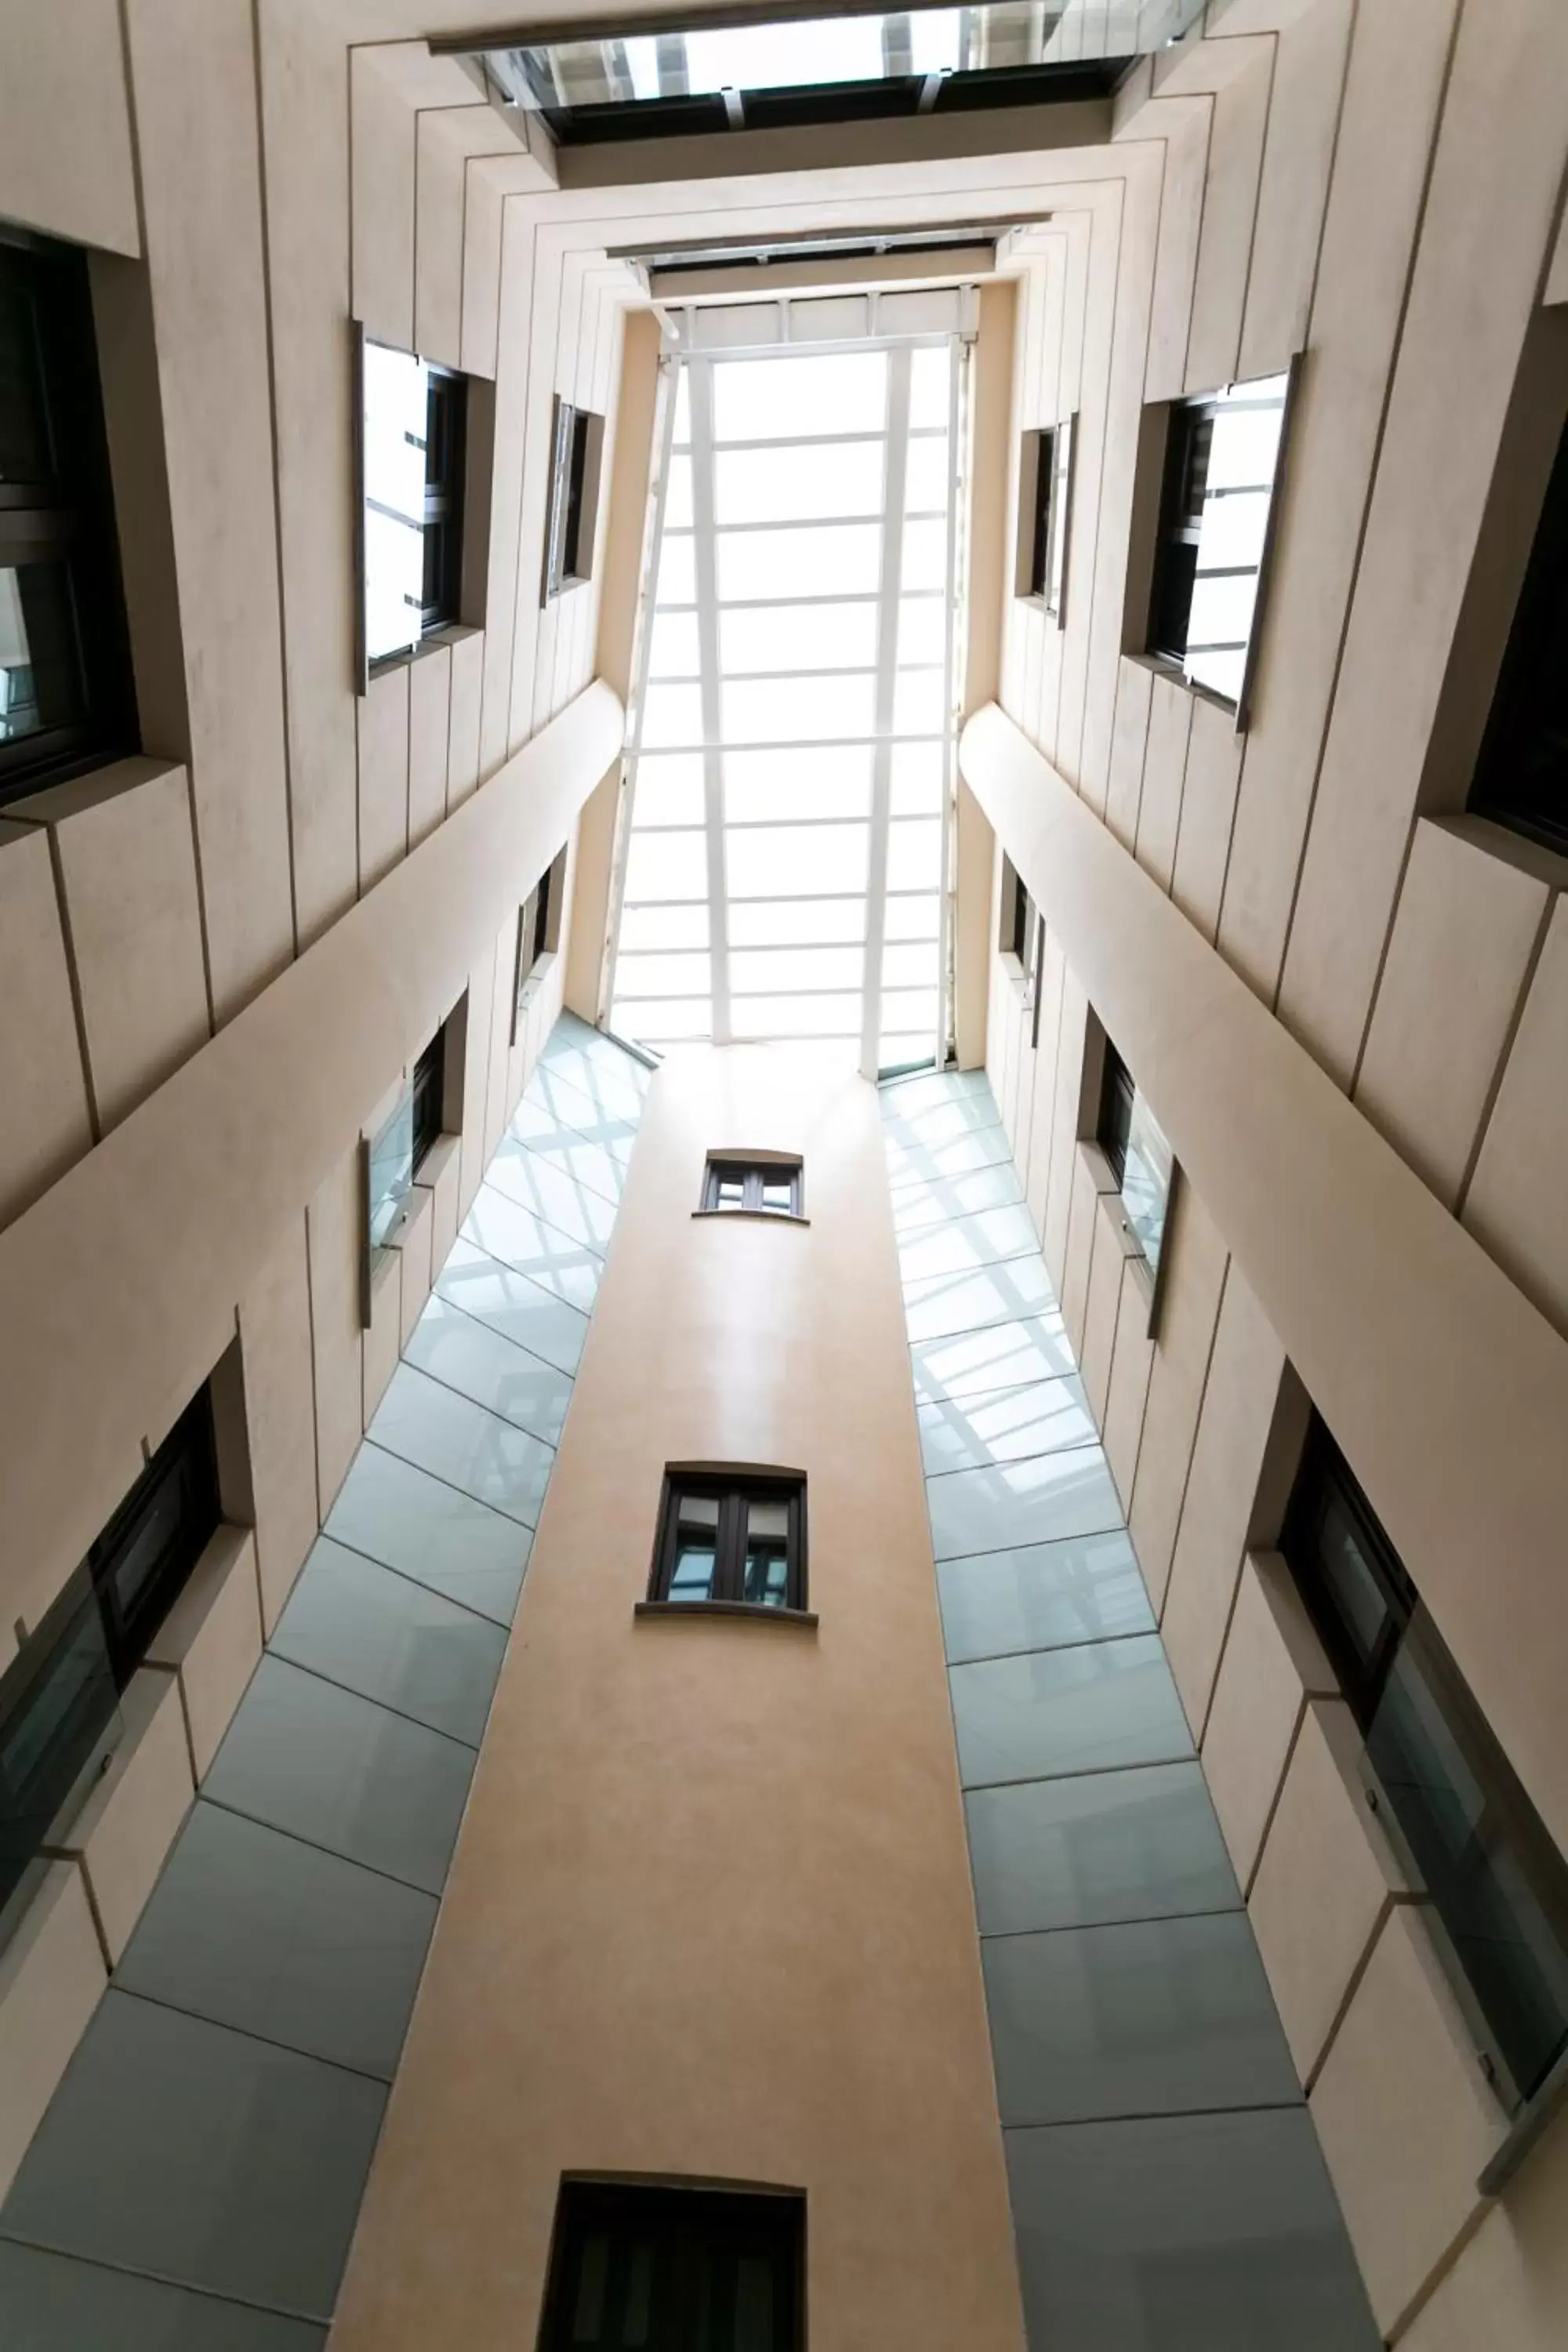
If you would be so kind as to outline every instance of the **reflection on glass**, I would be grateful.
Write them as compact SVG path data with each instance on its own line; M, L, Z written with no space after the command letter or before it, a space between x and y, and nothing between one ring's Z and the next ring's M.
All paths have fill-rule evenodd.
M367 656L372 662L408 650L419 642L424 599L426 445L428 369L415 356L364 341L363 421L365 637Z
M667 1599L675 1602L706 1601L712 1596L716 1558L720 1504L716 1497L684 1494L679 1497L675 1538L675 1556Z
M771 1607L784 1607L788 1600L788 1504L783 1501L764 1501L754 1498L747 1502L747 1536L743 1574L743 1596L748 1603Z
M1128 1139L1121 1196L1126 1217L1152 1273L1157 1272L1168 1213L1173 1162L1171 1149L1142 1095L1135 1095Z
M414 1150L413 1091L406 1088L392 1114L371 1142L368 1157L368 1231L372 1247L382 1247L395 1226L413 1185Z
M793 1185L789 1179L779 1181L764 1181L762 1193L762 1204L765 1210L786 1213L793 1212Z
M1184 663L1187 677L1233 702L1240 699L1279 447L1287 378L1281 375L1233 385L1215 397L1207 433L1194 457L1191 495L1201 509Z
M62 562L44 562L0 569L0 741L12 740L71 722L83 715L81 673L69 572Z
M120 1737L121 1717L103 1618L85 1574L80 1571L0 1680L0 1920L9 1897L23 1881L61 1810Z

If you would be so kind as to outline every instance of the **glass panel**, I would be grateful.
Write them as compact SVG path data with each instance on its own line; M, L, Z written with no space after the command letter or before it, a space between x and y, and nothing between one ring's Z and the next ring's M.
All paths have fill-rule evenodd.
M683 365L678 372L673 440L673 446L679 449L689 446L690 439L689 370Z
M651 747L700 745L704 740L700 688L695 685L649 685L643 717L643 742Z
M884 946L882 971L884 988L916 987L934 989L937 983L935 935L929 941L907 942L889 942Z
M412 1088L406 1090L370 1146L368 1160L368 1231L372 1247L383 1246L396 1223L412 1187L414 1169L414 1111Z
M1135 1096L1128 1141L1121 1196L1128 1221L1152 1272L1157 1270L1167 1217L1173 1163L1171 1149L1142 1096Z
M705 899L708 889L706 841L701 832L654 834L633 831L629 844L626 886L626 899L633 904L646 900Z
M654 679L694 678L700 675L699 640L695 613L682 611L668 612L661 609L653 624L649 653L649 677Z
M37 309L29 285L0 280L0 480L12 484L46 482L58 470L50 433Z
M627 908L623 914L620 930L620 948L622 952L705 948L709 943L710 909L705 905Z
M716 544L717 593L720 602L811 597L827 581L839 594L875 594L879 586L881 528L873 523L783 528L722 535ZM665 594L661 572L660 595Z
M633 1000L623 1004L617 997L613 1026L647 1044L708 1038L711 1033L711 998L705 996L685 1000Z
M873 667L876 660L876 605L820 603L726 610L721 619L720 647L721 667L728 674Z
M883 448L879 441L817 444L808 447L719 450L715 459L715 513L719 527L877 514L882 500Z
M744 1600L758 1605L784 1607L788 1600L788 1537L790 1507L785 1501L752 1498L747 1503L747 1537L742 1584Z
M637 761L634 809L637 826L700 826L705 821L705 770L701 754L644 755Z
M425 560L424 528L428 374L419 359L367 340L363 343L364 600L366 652L373 662L417 644L421 631Z
M667 528L660 546L657 583L657 600L658 606L693 604L696 597L694 541L690 535L675 533Z
M910 428L945 428L949 421L949 404L952 366L949 345L945 344L918 348L910 355ZM910 19L912 26L918 27L921 20L917 17Z
M50 562L0 569L0 742L15 740L79 720L85 716L85 698L69 571L63 563Z
M936 940L940 926L940 895L934 892L892 898L888 902L883 936L888 940Z
M741 1208L744 1202L744 1181L742 1177L720 1176L716 1181L715 1194L717 1205L727 1208Z
M893 711L893 731L905 735L936 735L942 728L945 683L942 669L900 670L896 676Z
M731 904L728 919L732 948L799 943L860 944L866 933L866 902L862 896L840 899L792 898L772 903Z
M870 732L874 712L874 678L868 673L852 673L780 680L725 681L721 700L723 734L728 741L762 743L859 736Z
M617 963L616 983L617 997L628 999L706 993L710 986L710 957L706 951L692 953L632 953L624 950Z
M860 1030L861 999L858 993L826 996L783 995L735 996L732 1000L732 1026L737 1036L784 1038L822 1036L858 1037Z
M730 890L737 897L775 898L792 893L863 892L866 886L869 827L859 823L818 826L793 825L728 831L725 836Z
M937 815L941 810L944 766L943 745L939 741L894 744L891 754L889 813L894 816Z
M1521 2098L1533 2091L1568 2040L1568 1953L1536 1890L1498 1772L1462 1732L1433 1639L1417 1618L1400 1650L1366 1735L1367 1753Z
M691 527L693 520L691 458L685 455L672 455L669 464L666 499L665 519L668 529L677 530Z
M862 815L868 813L871 786L871 757L868 746L825 745L807 751L797 749L727 751L724 757L725 814L732 824Z
M718 442L882 432L885 420L886 359L881 351L843 354L783 357L761 362L732 362L717 365L713 372L714 433Z
M941 873L942 820L900 820L891 824L889 830L888 884L890 890L932 890L939 885Z
M102 1617L83 1575L79 1575L0 1679L0 1910L27 1874L58 1811L119 1740L121 1725L115 1684Z
M682 1602L711 1598L716 1565L719 1503L716 1497L681 1494L678 1496L675 1552L667 1599Z
M930 595L905 597L900 607L896 660L901 665L942 664L946 656L946 605L944 598Z
M735 950L731 959L731 986L742 992L792 989L857 988L861 984L863 950L859 946L830 947L793 946L773 950Z
M794 1186L792 1179L785 1177L776 1180L764 1178L762 1188L762 1204L765 1210L788 1213L794 1210Z
M946 513L949 491L949 446L944 435L910 439L908 449L905 496L905 513Z
M948 527L944 520L914 521L906 525L903 532L900 584L903 591L945 591L947 570L947 547Z

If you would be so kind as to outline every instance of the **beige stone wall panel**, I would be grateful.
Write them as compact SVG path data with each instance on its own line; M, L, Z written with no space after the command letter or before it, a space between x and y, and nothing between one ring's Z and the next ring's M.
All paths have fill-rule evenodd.
M1253 1553L1244 1561L1202 1747L1205 1777L1237 1878L1245 1893L1251 1885L1266 1832L1308 1699L1339 1700L1338 1685L1284 1561L1277 1553Z
M213 1537L147 1653L149 1663L176 1671L191 1759L197 1785L210 1766L260 1655L263 1637L255 1538L252 1529L223 1525Z
M50 5L9 8L0 36L0 215L52 236L134 257L141 249L129 105L118 0L50 0Z
M1242 381L1282 371L1305 343L1355 8L1354 0L1310 0L1310 5L1293 10L1277 42L1238 365Z
M1163 1297L1129 1525L1156 1611L1163 1604L1226 1276L1227 1255L1217 1231L1190 1183L1183 1182L1176 1192L1167 1242L1171 1258Z
M5 2193L107 1982L107 1970L81 1873L74 1863L52 1862L0 1960L0 2196Z
M177 1676L145 1665L133 1675L121 1696L122 1737L108 1767L54 1851L80 1864L100 1937L111 1964L119 1960L195 1795L195 1783Z
M1239 37L1226 62L1229 77L1215 93L1187 350L1184 389L1191 394L1212 390L1237 378L1253 243L1254 215L1259 184L1274 68L1275 41L1260 36L1247 37L1249 54L1242 64Z
M437 645L426 651L409 666L407 812L408 845L416 846L442 822L446 812L450 716L452 651L447 645Z
M359 873L362 896L405 857L409 845L410 675L415 664L400 661L371 679L368 691L358 702L359 822Z
M48 840L41 830L0 820L0 1002L26 1008L26 1021L12 1019L0 1027L0 1093L8 1109L0 1128L0 1226L20 1213L90 1147L92 1138L87 1090Z
M1560 1332L1568 1337L1568 1234L1563 1219L1546 1205L1562 1201L1562 1171L1568 1148L1568 1086L1563 1085L1564 1039L1568 1037L1568 898L1558 898L1501 1078L1463 1209L1464 1224Z
M1184 782L1195 697L1183 683L1156 670L1153 675L1136 840L1136 860L1166 892L1172 885L1179 834Z
M264 1631L269 1636L318 1531L321 1503L318 1482L310 1285L306 1219L301 1213L271 1252L238 1304L247 1437Z

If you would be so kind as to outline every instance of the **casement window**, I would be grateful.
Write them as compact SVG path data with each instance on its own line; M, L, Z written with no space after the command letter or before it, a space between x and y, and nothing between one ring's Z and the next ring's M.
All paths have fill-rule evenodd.
M75 249L0 228L0 803L8 803L96 763L136 751L139 742L86 258Z
M459 619L467 457L468 383L464 377L362 336L359 346L360 397L362 690L374 667L409 655L426 635Z
M211 1394L205 1385L146 1465L52 1609L27 1638L0 1682L0 1940L4 1939L5 1905L25 1878L61 1811L106 1759L119 1736L118 1704L222 1517Z
M559 946L566 877L567 851L564 845L542 876L519 911L510 1043L517 1043L519 1020L549 961Z
M1313 1416L1279 1544L1363 1738L1372 1798L1424 1888L1443 1955L1487 2047L1489 2065L1506 2105L1523 2104L1568 2049L1568 1867L1489 1730L1366 1497L1322 1423Z
M1568 432L1565 426L1547 490L1468 803L1471 811L1561 852L1568 852Z
M1179 669L1187 680L1237 708L1238 725L1245 719L1260 593L1270 542L1290 380L1284 374L1227 386L1209 397L1173 403L1169 415L1147 644L1151 653Z
M591 576L596 524L605 418L556 398L553 413L551 483L546 530L543 600L546 604L565 590L584 583Z
M416 1059L411 1082L412 1147L413 1168L415 1174L443 1131L447 1031L444 1024Z
M1100 1030L1103 1056L1092 1131L1116 1179L1121 1203L1124 1230L1151 1279L1151 1322L1158 1306L1161 1268L1175 1172L1173 1151L1151 1108L1110 1038Z
M1011 861L1004 854L1001 906L1000 945L1003 951L1016 957L1027 974L1033 957L1035 928L1035 911L1032 900Z
M805 1609L805 1486L800 1475L684 1471L673 1467L667 1473L648 1601L658 1607L701 1606L801 1612Z
M710 2347L712 2352L801 2352L804 2346L805 2201L801 2196L567 2179L561 2184L538 2352L686 2352L686 2347Z
M1121 1187L1125 1181L1127 1156L1136 1092L1131 1076L1113 1045L1106 1038L1096 1137Z
M1019 479L1019 532L1016 586L1018 596L1039 602L1058 627L1065 626L1068 550L1070 520L1074 420L1068 417L1051 428L1026 432L1022 438Z
M706 1213L748 1213L798 1218L803 1214L803 1165L799 1160L782 1158L755 1161L728 1155L708 1159L700 1206Z

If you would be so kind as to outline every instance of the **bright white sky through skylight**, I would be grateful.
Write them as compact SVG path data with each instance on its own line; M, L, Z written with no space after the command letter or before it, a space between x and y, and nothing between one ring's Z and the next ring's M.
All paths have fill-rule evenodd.
M953 497L948 416L958 346L948 339L929 345L681 361L656 585L613 982L612 1027L661 1049L685 1040L829 1040L868 1070L931 1058L942 1022L943 844L952 747L948 589Z
M685 31L683 39L688 90L692 94L802 87L881 79L885 71L882 16L869 15ZM921 74L955 69L960 59L962 10L956 8L914 11L906 18L912 52L911 71ZM649 99L662 94L656 39L651 37L626 38L624 46L636 99Z

